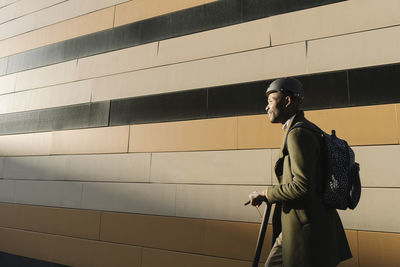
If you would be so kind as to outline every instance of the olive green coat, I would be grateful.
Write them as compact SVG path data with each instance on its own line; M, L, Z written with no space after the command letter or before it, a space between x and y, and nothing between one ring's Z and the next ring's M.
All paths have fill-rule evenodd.
M341 221L336 210L325 206L321 200L320 193L322 186L323 169L321 161L321 144L322 138L316 133L303 127L295 128L288 133L288 129L299 122L311 123L304 118L304 113L301 111L292 117L285 131L282 145L280 151L280 156L275 166L275 172L279 182L279 186L273 186L267 189L267 197L270 203L276 203L273 220L273 230L274 240L282 230L283 266L288 267L317 266L322 267L336 266L340 261L350 258L351 254Z

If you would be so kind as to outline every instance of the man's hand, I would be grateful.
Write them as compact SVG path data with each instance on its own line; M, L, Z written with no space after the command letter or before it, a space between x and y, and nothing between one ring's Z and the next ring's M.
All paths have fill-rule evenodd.
M249 204L251 204L253 206L257 206L257 207L261 205L263 203L261 202L267 201L267 197L266 197L264 192L258 193L260 192L255 191L249 195Z

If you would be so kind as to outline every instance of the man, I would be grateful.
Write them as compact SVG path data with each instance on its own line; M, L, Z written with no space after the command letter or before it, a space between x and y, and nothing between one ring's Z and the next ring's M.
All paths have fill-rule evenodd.
M304 112L299 109L303 99L303 92L301 83L293 78L280 78L271 83L266 92L268 103L266 110L271 123L279 123L283 125L284 135L278 160L275 166L275 173L279 182L278 186L269 187L266 192L255 192L249 195L250 203L254 206L258 206L264 201L276 204L273 219L273 247L267 260L265 266L301 267L305 266L326 267L335 266L341 261L352 257L341 221L335 209L327 207L322 203L321 192L323 177L323 168L321 151L322 137L317 133L304 127L290 128L299 123L312 123L304 118Z

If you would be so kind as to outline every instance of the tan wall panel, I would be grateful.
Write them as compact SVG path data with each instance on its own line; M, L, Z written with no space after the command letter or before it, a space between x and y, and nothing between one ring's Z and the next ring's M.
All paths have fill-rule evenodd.
M147 247L186 252L195 252L200 253L204 252L205 221L197 219L190 219L173 217L155 216L135 214L108 212L102 212L100 239L106 241L133 245Z
M319 126L325 131L330 133L331 129L335 129L338 137L346 139L350 145L367 145L390 144L398 144L398 138L396 124L396 118L395 105L379 105L375 106L358 107L335 109L312 111L306 112L306 117L308 118Z
M52 142L51 132L47 132L45 133L26 134L14 135L10 135L0 136L0 156L7 156L30 155L49 155L51 150Z
M137 152L176 151L211 150L235 149L237 146L237 118L232 117L228 118L176 122L137 125L131 125L129 148L129 152Z
M358 33L311 41L308 42L308 54L307 58L308 72L312 73L344 69L355 68L377 65L396 63L400 62L400 52L398 48L400 45L400 27L392 27L390 28L380 29L372 31Z
M0 250L4 252L27 257L37 259L73 266L85 266L89 267L96 266L102 266L106 267L113 266L124 266L140 267L141 257L141 248L130 246L80 239L59 236L4 228L0 228L0 234L2 237L0 241Z
M134 22L150 18L177 11L197 6L216 1L217 0L176 0L172 2L168 1L160 0L134 0L123 4L121 4L116 7L115 22L115 27Z
M211 220L207 220L205 223L205 251L206 255L212 255L235 259L246 260L252 261L254 254L257 242L259 231L261 224L219 221ZM260 262L265 262L270 250L272 243L272 225L268 224L267 230L260 258ZM260 210L264 209L263 205Z
M400 234L381 233L375 232L360 232L358 233L359 237L359 257L360 267L374 267L378 266L393 267L398 267L400 264L400 256L399 252L400 242Z
M60 208L55 208L25 205L0 203L0 212L8 216L0 216L0 226L2 227L13 228L60 235L90 239L99 239L100 225L100 211L95 211Z
M400 19L398 15L400 8L400 3L396 0L387 0L383 5L381 0L352 0L337 3L289 13L271 17L271 28L272 44L276 45L337 35L396 25L400 24Z
M396 125L397 129L397 135L399 145L400 143L400 104L396 104L396 113L397 121Z
M281 124L272 124L270 123L267 115L255 115L251 116L244 116L238 117L238 149L251 148L279 148L281 144L282 140L283 132Z
M340 263L338 266L339 267L358 267L359 258L358 255L359 251L358 250L358 231L350 230L346 230L346 235L350 248L352 254L352 258L349 259Z
M244 260L251 260L256 244L260 224L230 222L222 221L156 216L104 212L102 215L101 234L100 239L106 241L148 247L168 250L202 254L206 255ZM261 260L266 260L266 253L271 246L271 225L268 229Z
M247 261L240 261L228 259L212 257L205 256L192 254L182 253L167 251L151 249L143 249L142 267L152 267L156 266L173 267L181 266L202 267L206 266L209 267L246 267L250 266L251 262Z
M118 153L127 152L128 146L129 126L119 126L115 127L109 127L77 130L61 131L52 132L53 142L51 152L53 154L83 154L106 153Z
M18 53L50 44L70 39L92 33L107 29L112 28L114 15L114 7L110 7L102 10L97 11L75 18L61 22L29 32L0 41L0 57L2 57Z

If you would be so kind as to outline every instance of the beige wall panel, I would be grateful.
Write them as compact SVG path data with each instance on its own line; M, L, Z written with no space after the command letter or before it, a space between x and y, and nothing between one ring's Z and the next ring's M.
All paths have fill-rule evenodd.
M52 137L50 132L46 132L44 133L27 134L11 135L6 135L0 136L0 156L10 156L33 155L49 155L51 150L52 142Z
M360 253L359 257L360 267L373 267L380 266L391 267L395 267L399 266L400 262L400 256L399 252L400 242L400 234L385 233L373 232L365 232L361 231L358 233L359 237L359 249Z
M29 89L49 86L63 83L70 82L76 80L77 74L76 72L77 68L77 59L69 61L44 67L21 72L17 73L16 91L21 91Z
M1 58L0 59L0 75L5 75L6 73L8 61L8 58L3 58L5 57Z
M398 48L400 45L400 27L392 27L383 29L346 35L323 39L316 40L308 42L308 53L307 60L308 70L310 73L362 67L385 64L396 63L400 62L400 51Z
M123 154L87 155L70 155L66 156L62 155L50 156L28 157L10 157L4 158L5 163L3 177L7 179L29 179L52 180L100 181L118 181L145 182L149 182L150 166L150 154L146 153L125 153Z
M400 217L398 212L400 209L399 197L400 199L400 189L374 188L363 188L360 201L356 209L354 210L339 211L343 224L346 229L355 229L371 231L380 231L400 233Z
M1 40L43 27L50 25L69 19L88 13L114 5L118 2L124 2L126 1L104 0L88 0L84 1L76 0L70 0L54 6L16 19L0 25L0 38Z
M115 27L134 22L150 18L177 11L197 6L216 1L217 0L176 0L172 2L168 2L161 0L133 0L119 5L116 7L115 22Z
M84 154L107 153L120 153L127 152L128 146L129 130L129 126L118 126L116 127L107 127L88 129L61 131L52 132L53 142L51 152L53 154Z
M400 3L396 0L387 0L383 6L381 0L353 0L312 8L271 17L271 26L272 44L277 45L338 35L397 25L400 23L400 19L398 15L400 8Z
M144 182L149 182L150 172L150 167L151 155L148 153L126 153L122 154L94 155L78 155L66 156L66 168L64 172L64 178L68 180L95 181L109 181Z
M4 228L0 228L0 233L2 237L0 244L1 251L17 255L63 264L70 266L102 266L106 267L113 266L125 266L140 267L141 257L141 248L117 244L81 239L24 231Z
M280 184L279 183L276 176L274 169L276 163L279 158L280 153L280 149L272 149L272 153L271 159L272 157L271 167L272 165L271 172L271 177L272 181L271 184L276 185Z
M79 208L81 204L82 190L82 183L71 182L49 181L16 181L15 198L15 203L49 206L62 207L75 208Z
M45 27L35 30L13 37L0 41L0 57L14 54L46 45L70 39L84 35L107 29L112 28L114 15L114 7L110 7L102 10L97 11L81 16L64 21Z
M91 92L90 81L81 81L72 83L64 84L16 93L0 96L0 114L40 109L85 103L90 102Z
M15 88L17 74L12 74L10 75L0 76L0 94L5 94L14 92Z
M198 218L215 219L236 221L255 222L261 222L260 216L254 207L246 206L242 205L248 200L248 195L254 191L261 191L266 189L266 186L255 186L203 185L177 185L176 208L176 215L184 217ZM264 208L264 205L260 210L261 212Z
M100 239L106 241L134 245L139 246L186 252L204 253L205 224L204 220L159 216L154 216L123 213L116 213L104 212L102 215Z
M212 58L171 65L101 78L94 80L93 101L97 101L128 97L199 88L274 78L275 77L296 75L305 73L306 69L305 56L305 43L296 43L283 46L268 48Z
M350 145L368 145L391 144L397 144L398 140L396 124L396 118L395 105L380 105L376 106L372 106L345 108L314 111L306 112L306 117L308 118L319 126L326 132L330 133L331 129L335 129L338 137L346 139ZM371 127L371 122L374 122L374 127Z
M369 187L400 187L400 168L399 164L400 154L400 145L388 145L386 146L376 146L354 147L353 149L355 153L356 161L360 163L360 175L362 186Z
M271 166L271 150L236 150L232 151L183 152L173 153L152 153L151 182L172 183L194 183L217 184L268 184L270 180Z
M131 125L129 147L129 152L183 151L204 150L214 150L235 149L237 144L237 120L234 116L229 118L215 119L199 120L176 122L161 123L138 125Z
M146 44L103 54L83 58L78 60L78 79L84 79L103 76L118 73L130 71L147 68L157 65L157 56L158 42L153 42L155 43Z
M171 184L155 184L133 183L84 183L83 193L82 208L89 209L115 211L126 212L161 215L175 215L175 196L176 186Z
M0 179L3 178L4 178L4 173L5 161L5 157L0 157Z
M20 1L18 0L0 0L0 7L3 7L15 2Z
M10 20L26 15L30 13L33 13L39 10L47 8L62 2L65 0L36 0L34 3L30 0L21 0L5 7L1 9L0 10L0 23L3 23Z
M8 215L0 217L0 226L3 227L34 231L38 232L90 239L99 239L100 225L100 212L96 211L89 211L73 209L43 207L35 206L0 203L0 211Z
M66 172L65 163L65 158L57 156L35 156L31 157L8 157L4 158L4 168L3 177L7 179L35 179L42 180L46 179L53 180L57 179L58 180L63 179L65 170Z
M12 202L14 201L15 187L16 182L11 180L6 180L0 179L0 201L3 202Z
M349 259L340 263L338 266L339 267L358 267L359 258L358 255L359 251L358 250L358 231L348 230L346 230L346 235L350 248L352 254L352 258Z
M254 115L250 116L242 116L238 117L238 149L253 148L279 148L281 144L283 133L282 126L279 124L272 124L270 123L267 115Z
M228 222L211 220L207 220L205 227L205 254L235 259L252 261L259 233L260 224L248 223ZM272 240L272 225L268 225L266 234L260 259L261 262L265 262L271 246Z
M152 267L157 266L172 267L181 266L202 267L206 266L211 267L245 267L250 266L251 262L247 261L241 261L221 258L190 254L159 250L145 248L143 251L142 267Z
M168 63L179 62L198 59L220 55L265 47L270 46L269 33L269 21L265 19L262 19L216 29L169 39L160 41L158 58L161 63Z

